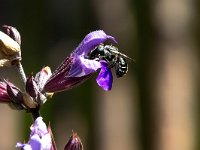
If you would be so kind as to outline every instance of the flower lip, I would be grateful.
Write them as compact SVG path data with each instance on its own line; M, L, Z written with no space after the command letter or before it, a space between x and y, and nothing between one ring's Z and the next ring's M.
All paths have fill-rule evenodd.
M111 90L112 86L113 78L112 73L109 67L108 66L108 65L106 61L100 61L101 65L101 69L99 74L97 78L96 79L97 84L101 87L106 91L107 91Z
M111 36L106 34L103 30L98 30L96 31L90 32L90 33L85 36L85 37L79 45L74 51L72 54L72 55L76 54L78 55L87 54L98 45L105 42L106 40L111 39L114 43L118 43L117 42L114 37Z
M78 56L73 58L74 62L75 63L73 63L71 68L67 76L70 77L82 77L90 74L95 72L96 71L100 68L101 68L101 64L97 61L93 60L85 59L84 56Z
M73 63L68 75L70 77L79 77L87 75L95 72L99 69L101 68L101 63L98 61L90 59L87 59L89 53L97 46L103 43L107 40L110 39L115 43L117 43L117 42L114 37L111 36L106 34L103 30L99 30L91 32L90 33L85 36L85 37L79 45L70 56L74 58L74 63Z

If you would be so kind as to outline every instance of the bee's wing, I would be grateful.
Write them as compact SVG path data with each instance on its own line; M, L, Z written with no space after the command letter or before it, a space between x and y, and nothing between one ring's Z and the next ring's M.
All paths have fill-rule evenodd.
M110 49L111 52L117 55L119 55L123 57L128 59L129 60L136 62L135 60L120 52L119 52L118 48L115 47L114 51L113 49ZM113 45L113 47L114 47L114 46Z
M117 54L131 61L132 61L136 62L137 61L133 59L122 53L118 52Z

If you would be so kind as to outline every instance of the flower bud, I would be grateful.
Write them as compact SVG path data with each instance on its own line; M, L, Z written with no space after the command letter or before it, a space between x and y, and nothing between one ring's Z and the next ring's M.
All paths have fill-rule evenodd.
M14 40L6 34L0 31L0 67L9 66L13 65L13 62L17 60L21 60L21 53L20 44Z
M22 94L18 88L11 83L7 81L6 80L7 88L7 93L14 107L13 108L11 104L11 106L12 108L20 110L25 108L25 106L23 104L23 98Z
M20 34L17 29L11 26L5 25L3 25L4 33L8 35L10 37L20 45L21 45L21 38Z
M32 97L31 99L29 98L31 101L34 101L34 106L37 102L37 105L44 104L46 102L47 98L47 97L51 97L54 94L52 93L41 93L39 86L40 84L40 87L43 86L44 83L42 82L46 82L46 81L50 75L47 73L49 73L48 71L50 70L49 67L46 67L42 69L43 70L39 72L36 76L37 77L36 79L32 76L31 76L27 79L26 86L26 92ZM25 96L28 97L28 95ZM37 78L37 82L36 80Z
M26 86L26 90L28 94L32 97L36 99L38 97L39 89L37 84L33 76L31 76L27 79Z
M83 146L79 136L78 137L77 133L72 133L72 135L69 140L64 149L65 150L83 150Z

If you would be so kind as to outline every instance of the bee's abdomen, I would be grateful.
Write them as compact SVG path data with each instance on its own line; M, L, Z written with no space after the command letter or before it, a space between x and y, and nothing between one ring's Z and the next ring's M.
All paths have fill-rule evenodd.
M123 57L119 57L116 63L115 67L116 73L116 75L119 79L119 77L123 77L128 71L128 65L126 61Z

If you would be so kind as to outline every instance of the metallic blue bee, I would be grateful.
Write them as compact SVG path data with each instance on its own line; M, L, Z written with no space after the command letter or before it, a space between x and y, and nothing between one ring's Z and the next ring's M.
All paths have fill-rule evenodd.
M128 70L128 64L126 60L127 59L135 61L133 59L120 52L119 51L117 47L110 45L99 44L94 50L92 50L88 55L88 59L100 60L104 60L109 63L110 63L110 68L116 67L115 68L117 78L122 77L127 74Z

